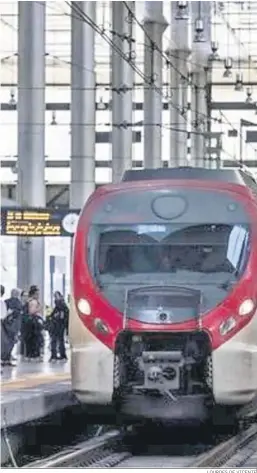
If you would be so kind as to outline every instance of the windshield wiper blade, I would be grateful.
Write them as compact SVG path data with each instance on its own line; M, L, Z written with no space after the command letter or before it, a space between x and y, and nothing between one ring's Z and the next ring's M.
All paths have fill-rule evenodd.
M229 280L222 282L224 283L218 284L218 287L226 291L232 287L235 283L235 281L229 279Z

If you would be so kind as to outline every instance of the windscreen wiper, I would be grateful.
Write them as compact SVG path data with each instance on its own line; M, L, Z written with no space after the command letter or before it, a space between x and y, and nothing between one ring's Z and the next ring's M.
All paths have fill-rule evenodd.
M226 291L232 287L235 283L236 282L230 279L227 280L220 284L218 284L218 288L220 288Z

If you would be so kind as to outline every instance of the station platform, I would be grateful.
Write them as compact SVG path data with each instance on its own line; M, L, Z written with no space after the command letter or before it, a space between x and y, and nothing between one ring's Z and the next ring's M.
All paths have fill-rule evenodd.
M49 356L46 356L43 362L32 362L17 361L17 367L4 367L1 376L1 429L12 427L39 419L59 410L78 404L76 399L71 390L70 371L70 362L63 363L61 361L54 364L48 362Z

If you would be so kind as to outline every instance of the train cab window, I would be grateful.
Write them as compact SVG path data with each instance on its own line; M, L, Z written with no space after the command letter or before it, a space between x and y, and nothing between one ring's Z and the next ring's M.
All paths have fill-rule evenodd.
M147 224L143 227L136 224L127 229L124 225L118 225L101 229L99 241L97 268L100 274L106 275L110 274L123 275L164 273L169 274L179 273L183 271L189 273L204 273L211 274L224 273L235 274L240 272L244 266L247 259L247 252L249 248L249 234L247 226L242 225L208 224L204 225L168 224L156 229L153 224L148 232Z

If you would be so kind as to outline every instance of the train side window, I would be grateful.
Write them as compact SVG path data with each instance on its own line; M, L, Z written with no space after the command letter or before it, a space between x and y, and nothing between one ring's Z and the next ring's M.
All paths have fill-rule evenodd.
M231 263L234 269L238 269L243 249L245 247L245 243L248 234L245 228L239 225L235 225L230 233L228 241L227 256L228 261Z

